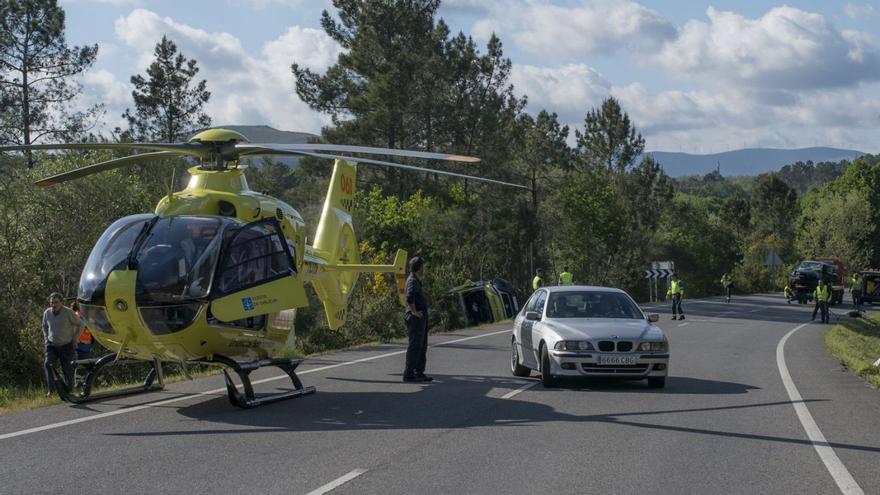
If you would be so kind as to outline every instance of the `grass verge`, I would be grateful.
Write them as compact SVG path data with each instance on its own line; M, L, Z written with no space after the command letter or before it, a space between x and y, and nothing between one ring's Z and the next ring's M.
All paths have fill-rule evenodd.
M29 410L50 405L54 405L64 403L57 394L46 396L47 388L43 387L2 386L0 390L0 415ZM97 387L94 393L120 389L138 385L134 382L130 383L115 382L109 385ZM193 379L219 374L221 369L217 368L190 372ZM171 372L165 375L164 380L166 384L182 381L188 379L184 374Z
M855 374L861 377L876 388L880 388L880 367L871 366L880 356L880 312L873 312L862 318L847 318L827 331L824 336L826 348L846 367Z

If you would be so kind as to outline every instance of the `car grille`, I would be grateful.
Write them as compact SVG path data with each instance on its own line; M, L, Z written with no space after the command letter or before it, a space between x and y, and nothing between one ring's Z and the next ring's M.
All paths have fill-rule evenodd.
M582 363L583 371L587 373L608 374L643 374L648 370L649 364L623 365L602 365L591 363Z
M633 342L629 341L598 341L598 350L602 352L631 352L633 348Z

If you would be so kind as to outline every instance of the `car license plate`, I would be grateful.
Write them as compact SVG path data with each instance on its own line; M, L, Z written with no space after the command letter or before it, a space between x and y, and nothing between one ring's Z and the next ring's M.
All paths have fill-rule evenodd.
M603 355L599 355L599 365L636 365L636 360L635 356L623 356Z

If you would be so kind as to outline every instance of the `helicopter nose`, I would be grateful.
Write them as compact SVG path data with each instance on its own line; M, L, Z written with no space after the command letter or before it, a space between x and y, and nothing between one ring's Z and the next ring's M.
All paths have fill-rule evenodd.
M110 273L106 285L105 294L107 318L114 329L126 342L136 338L137 330L141 327L137 314L135 300L135 286L138 272L134 270L117 270Z

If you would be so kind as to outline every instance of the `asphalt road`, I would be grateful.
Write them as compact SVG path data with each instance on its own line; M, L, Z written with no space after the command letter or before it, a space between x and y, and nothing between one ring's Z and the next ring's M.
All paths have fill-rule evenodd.
M779 296L737 297L729 304L717 300L685 301L686 321L670 321L667 307L657 309L671 343L671 369L666 389L649 389L644 382L570 381L558 389L543 389L535 377L519 380L508 373L509 323L431 337L427 371L438 380L429 384L402 383L403 346L387 345L336 354L309 361L301 368L303 381L318 388L317 394L246 411L229 405L219 377L174 384L163 392L76 407L64 405L0 417L0 493L325 493L378 494L401 493L655 493L659 494L756 493L880 493L880 393L841 369L839 363L823 349L823 325L808 323L811 308L788 304ZM285 383L277 379L257 386L264 391ZM261 370L260 378L278 376L277 370ZM787 390L781 367L792 377ZM781 357L779 343L788 334ZM792 401L791 389L802 398Z

